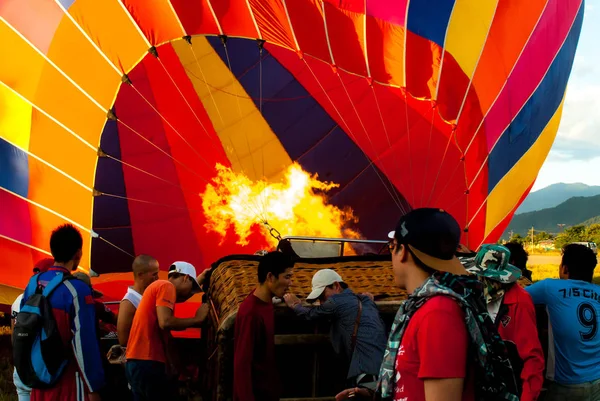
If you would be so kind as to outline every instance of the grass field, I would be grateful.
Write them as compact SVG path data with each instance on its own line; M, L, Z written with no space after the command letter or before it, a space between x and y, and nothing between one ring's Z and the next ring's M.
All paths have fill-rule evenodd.
M559 278L559 270L558 265L554 264L544 264L540 265L527 266L532 272L532 278L534 282L539 281L546 278ZM600 284L600 267L595 269L593 282L596 284Z

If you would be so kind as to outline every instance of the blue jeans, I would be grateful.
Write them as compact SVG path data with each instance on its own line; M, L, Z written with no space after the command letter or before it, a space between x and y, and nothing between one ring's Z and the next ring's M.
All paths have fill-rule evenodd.
M166 374L166 364L157 361L135 360L128 359L125 367L128 381L130 385L135 401L163 401L170 400L175 398L175 392L173 387L171 381Z
M13 374L13 382L16 388L17 393L19 401L30 401L31 388L28 387L23 384L17 372L16 368L15 367Z
M549 384L545 401L595 401L600 400L600 378L594 381L585 383L570 385L565 385L554 382Z

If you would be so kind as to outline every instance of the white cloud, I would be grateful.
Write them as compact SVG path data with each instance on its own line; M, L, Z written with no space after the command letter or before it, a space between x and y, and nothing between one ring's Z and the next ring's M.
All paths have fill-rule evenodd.
M600 185L600 156L587 160L565 160L555 156L553 151L539 173L537 180L533 188L534 191L548 186L554 183L560 182L569 183L584 183L588 185Z

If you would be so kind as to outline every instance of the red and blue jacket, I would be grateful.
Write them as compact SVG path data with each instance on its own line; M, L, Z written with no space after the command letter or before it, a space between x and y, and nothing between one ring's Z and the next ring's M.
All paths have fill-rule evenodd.
M57 287L55 291L51 294L49 299L57 325L59 329L64 345L72 349L71 363L75 362L88 392L97 392L104 384L104 374L99 344L96 334L96 320L95 305L90 287L82 281L74 279L65 281ZM56 266L39 275L39 284L44 287L59 273L70 274L68 270ZM32 286L27 286L20 306L22 307L35 290Z

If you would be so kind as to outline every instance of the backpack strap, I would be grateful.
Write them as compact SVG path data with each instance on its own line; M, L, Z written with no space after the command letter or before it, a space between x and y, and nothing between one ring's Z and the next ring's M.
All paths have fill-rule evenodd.
M28 284L26 288L28 288L31 296L32 295L35 294L36 291L38 287L39 281L39 274L36 274L31 277ZM21 302L24 303L24 301Z
M42 294L47 298L65 281L73 279L73 278L70 274L58 273L46 286Z

